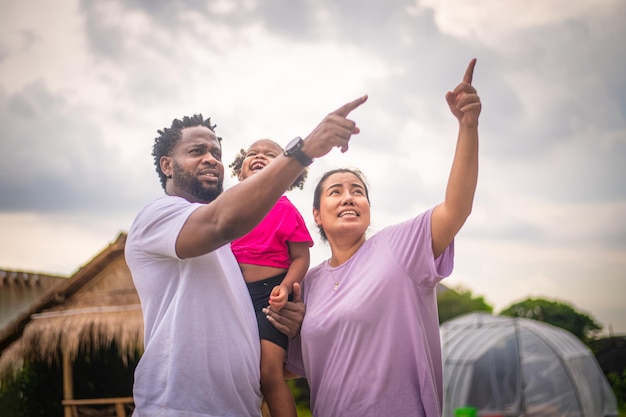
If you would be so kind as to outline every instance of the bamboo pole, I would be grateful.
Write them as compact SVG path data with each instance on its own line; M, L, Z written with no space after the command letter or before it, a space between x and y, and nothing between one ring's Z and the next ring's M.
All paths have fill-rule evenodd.
M63 357L63 396L64 400L73 400L73 388L72 365L71 360L68 352L64 350L62 355ZM64 417L74 417L76 413L75 412L75 406L71 405L64 405Z

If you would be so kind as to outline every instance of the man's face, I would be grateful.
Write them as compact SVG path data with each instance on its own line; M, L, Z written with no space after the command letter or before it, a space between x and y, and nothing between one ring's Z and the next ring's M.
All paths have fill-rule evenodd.
M211 202L220 195L223 190L224 169L221 159L222 155L221 144L213 132L205 126L196 126L182 129L180 139L172 152L171 159L172 184L171 193L183 197L192 202Z

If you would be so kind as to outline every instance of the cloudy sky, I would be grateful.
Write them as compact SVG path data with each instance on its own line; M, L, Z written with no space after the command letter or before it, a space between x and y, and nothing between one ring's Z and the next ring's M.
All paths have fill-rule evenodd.
M306 188L288 193L314 231L310 211L312 190L324 170L341 166L358 167L367 175L371 189L373 232L437 204L442 200L456 137L456 124L443 95L459 83L470 58L478 59L473 81L482 100L480 177L473 213L457 239L456 268L446 285L468 288L499 310L532 295L567 302L616 333L626 333L626 53L626 3L621 0L334 0L270 0L86 1L0 0L0 268L71 275L127 229L143 203L162 194L150 154L156 130L170 125L172 119L195 113L211 116L223 141L225 164L230 162L240 148L263 136L285 144L295 136L306 136L328 112L367 92L370 100L351 115L362 130L345 155L336 150L312 164ZM312 253L312 265L328 257L329 248L317 241ZM236 183L228 176L226 186Z

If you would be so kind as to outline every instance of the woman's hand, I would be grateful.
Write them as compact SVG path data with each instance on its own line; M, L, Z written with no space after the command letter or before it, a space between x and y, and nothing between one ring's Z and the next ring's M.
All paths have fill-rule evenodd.
M452 113L458 120L461 127L468 128L475 128L478 124L478 119L481 109L481 103L474 87L471 85L472 81L474 68L477 60L474 57L470 62L467 68L462 81L453 91L447 93L445 97Z

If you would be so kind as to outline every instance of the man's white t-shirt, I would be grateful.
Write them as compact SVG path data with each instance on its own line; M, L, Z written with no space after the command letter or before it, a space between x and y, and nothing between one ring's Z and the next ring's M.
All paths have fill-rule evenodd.
M228 244L210 253L190 259L179 259L174 249L178 234L192 212L202 206L179 197L164 196L146 205L137 216L132 225L127 238L125 254L142 306L145 328L144 340L145 350L136 369L134 387L135 417L260 416L261 397L260 386L260 345L257 324L249 294L237 263Z

